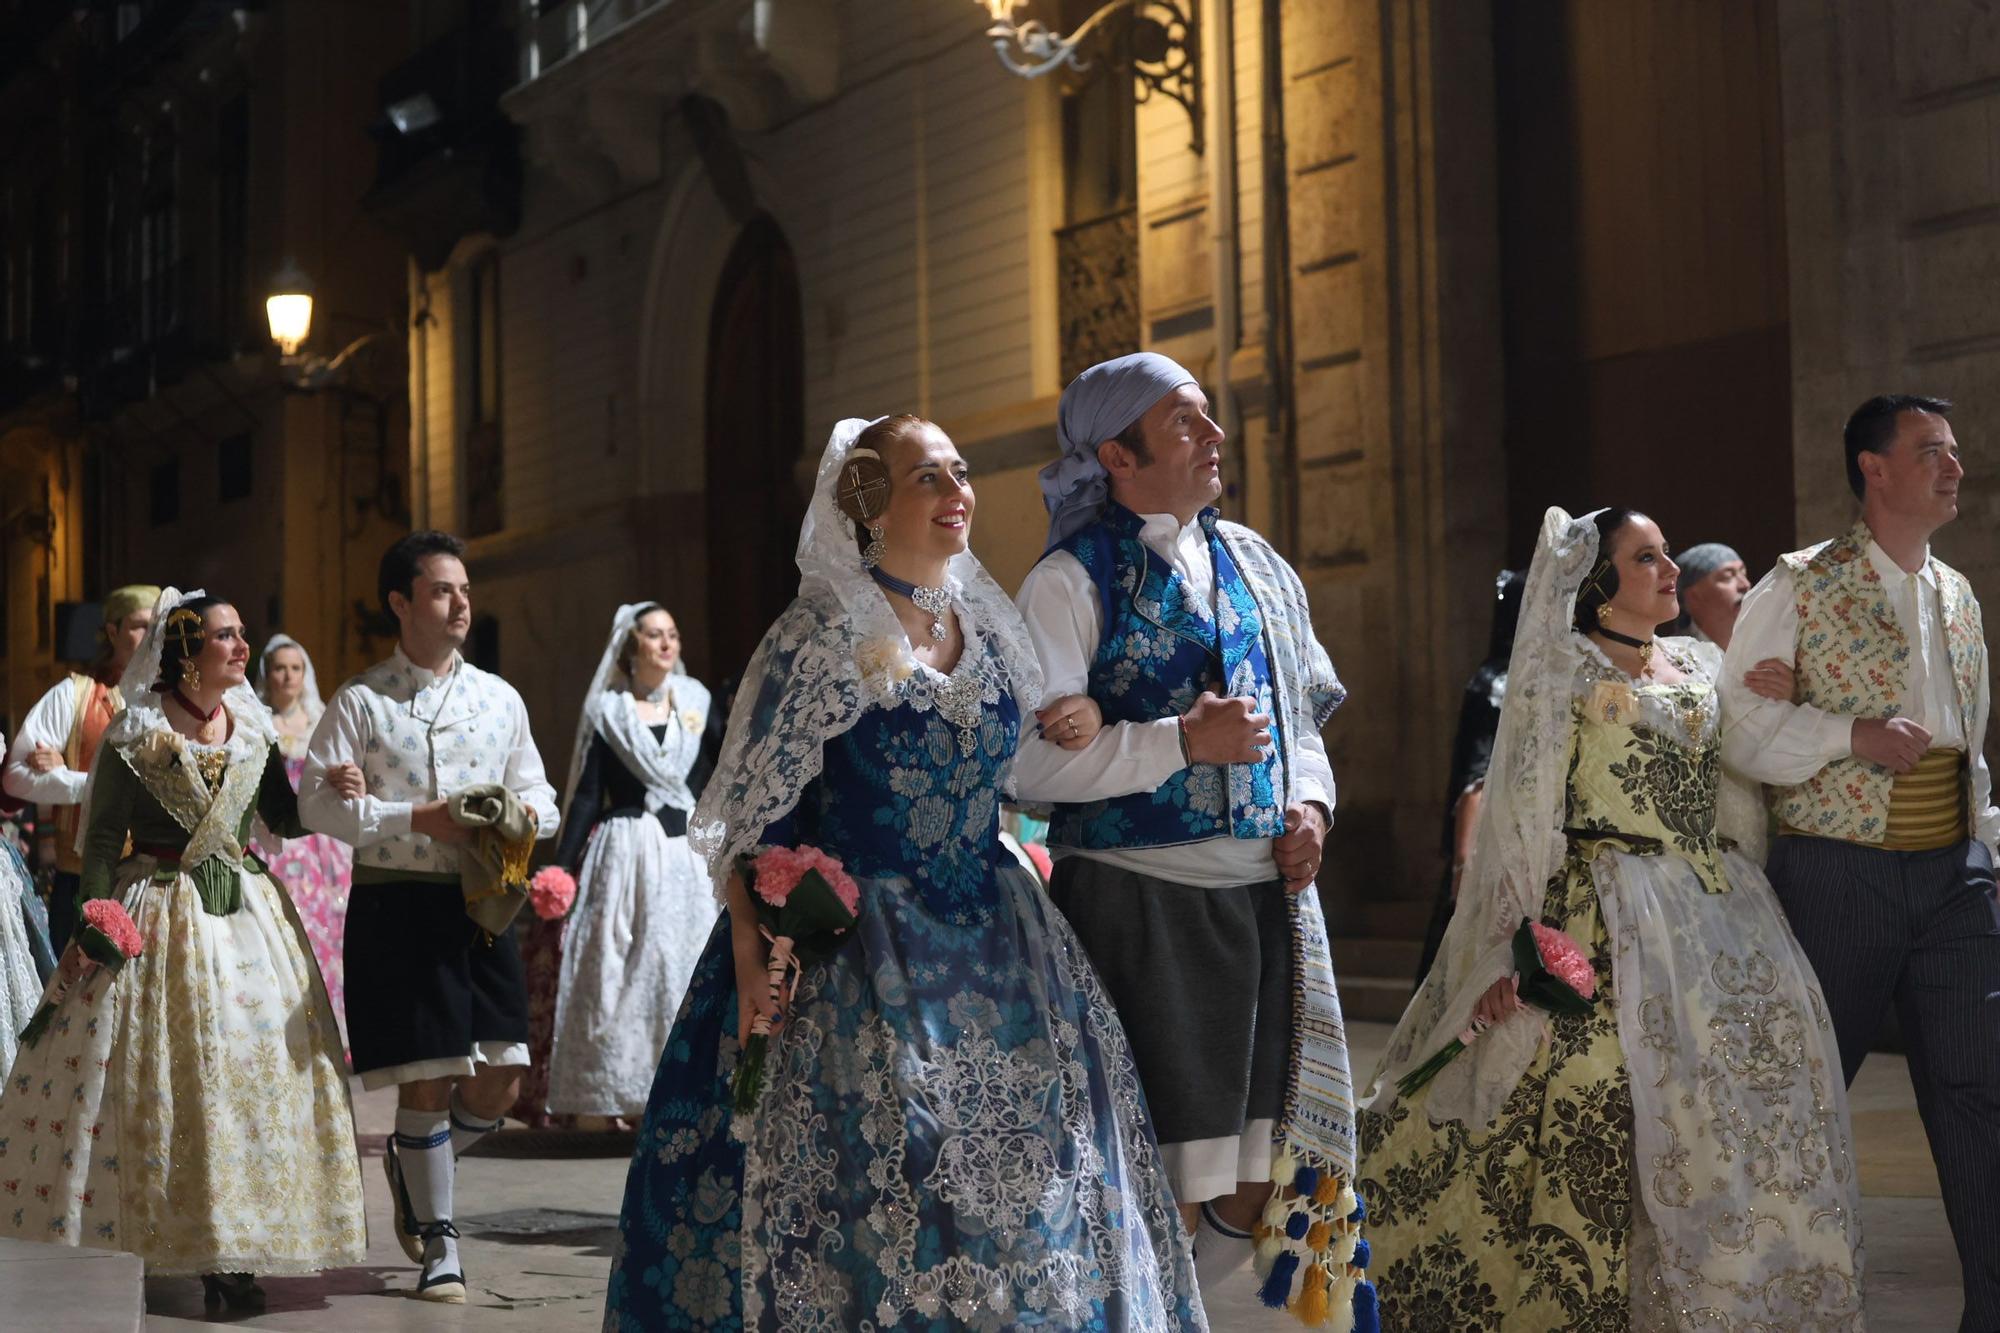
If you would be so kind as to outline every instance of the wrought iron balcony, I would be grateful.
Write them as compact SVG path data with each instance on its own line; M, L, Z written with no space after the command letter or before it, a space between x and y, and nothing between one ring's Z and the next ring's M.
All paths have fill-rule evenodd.
M1141 332L1136 208L1127 208L1057 230L1061 380L1064 384L1090 365L1139 350Z

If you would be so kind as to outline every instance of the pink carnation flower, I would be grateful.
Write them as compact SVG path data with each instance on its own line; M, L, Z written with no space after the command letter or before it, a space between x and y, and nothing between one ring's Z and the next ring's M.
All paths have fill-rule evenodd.
M576 896L577 888L574 878L560 866L550 865L542 868L531 879L529 889L529 901L538 918L547 921L558 920L567 914Z
M1534 921L1531 928L1539 957L1547 970L1586 1000L1595 997L1595 971L1579 945L1568 934Z
M143 941L137 926L121 903L111 898L98 898L85 903L82 910L85 925L96 930L109 940L122 956L128 959L139 955L143 947Z
M752 864L755 894L773 906L782 906L808 871L818 871L851 914L859 911L859 888L845 870L842 862L815 847L802 845L796 848L770 847L760 852Z

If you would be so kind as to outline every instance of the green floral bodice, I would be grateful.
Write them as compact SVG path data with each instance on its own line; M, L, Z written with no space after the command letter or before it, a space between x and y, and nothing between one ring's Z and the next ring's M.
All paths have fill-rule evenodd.
M1578 843L1610 845L1640 855L1676 855L1689 862L1712 894L1730 891L1720 856L1731 844L1717 832L1717 807L1721 776L1718 705L1713 683L1696 675L1672 684L1642 683L1611 672L1598 675L1579 690L1573 708L1574 727L1567 790L1566 830Z
M100 751L84 843L81 889L84 900L117 893L121 861L128 839L137 849L172 848L184 854L176 861L164 861L156 874L171 880L177 872L189 875L207 913L229 915L241 905L239 868L246 863L261 873L263 866L247 849L253 821L259 815L278 837L302 836L305 832L278 747L250 736L232 739L226 753L210 750L205 755L163 727L132 744L106 746Z

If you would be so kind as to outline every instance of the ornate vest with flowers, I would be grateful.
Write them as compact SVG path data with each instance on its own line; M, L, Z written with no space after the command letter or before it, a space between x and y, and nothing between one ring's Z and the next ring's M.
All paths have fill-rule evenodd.
M1259 604L1216 530L1217 512L1210 508L1199 515L1215 570L1215 610L1202 604L1179 573L1140 540L1142 520L1130 510L1111 502L1099 519L1051 549L1067 551L1080 562L1098 589L1103 612L1100 642L1089 672L1087 691L1102 711L1104 723L1147 722L1186 712L1204 690L1252 698L1257 712L1278 717ZM1273 744L1258 762L1241 765L1194 765L1180 769L1156 790L1092 803L1056 805L1049 834L1051 844L1084 849L1173 846L1221 837L1257 839L1282 835L1286 786L1278 721L1273 720Z
M1873 534L1861 523L1843 536L1811 549L1779 557L1793 576L1799 622L1796 658L1798 700L1831 713L1862 718L1894 718L1909 707L1907 666L1916 644L1897 619L1880 578L1865 555ZM1773 804L1781 823L1807 834L1866 844L1883 842L1894 775L1883 767L1851 755L1828 764L1806 782L1773 789ZM1929 561L1939 586L1945 637L1966 737L1973 746L1979 684L1986 669L1986 649L1979 606L1965 577L1933 558Z

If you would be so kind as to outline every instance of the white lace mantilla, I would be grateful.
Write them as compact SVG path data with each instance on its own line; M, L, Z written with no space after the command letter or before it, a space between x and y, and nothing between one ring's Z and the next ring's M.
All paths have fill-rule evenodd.
M737 857L755 848L764 829L794 809L802 792L821 774L823 746L852 728L868 707L907 703L941 708L953 721L970 716L969 687L929 672L912 655L909 640L887 599L860 563L851 524L839 510L833 494L841 467L867 422L852 418L837 424L822 457L796 554L801 573L800 594L765 634L738 688L719 762L689 823L689 841L705 859L719 901ZM946 582L964 639L963 657L972 657L979 672L996 671L980 683L981 699L992 703L1003 688L1012 694L1025 718L1040 701L1042 674L1019 611L970 552L952 558Z

